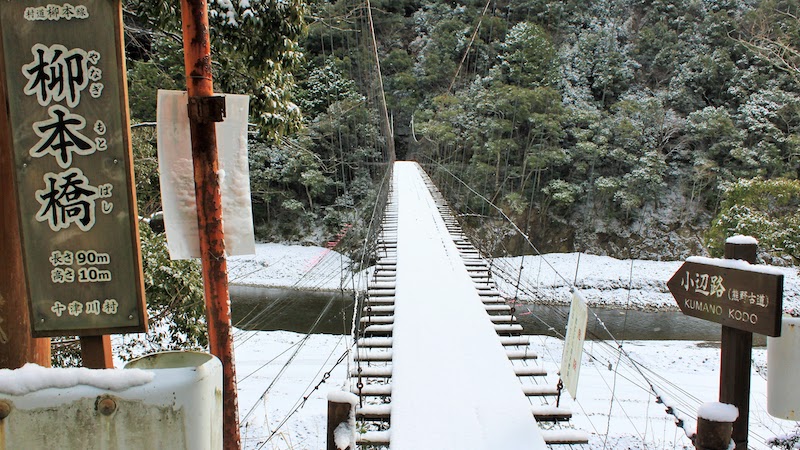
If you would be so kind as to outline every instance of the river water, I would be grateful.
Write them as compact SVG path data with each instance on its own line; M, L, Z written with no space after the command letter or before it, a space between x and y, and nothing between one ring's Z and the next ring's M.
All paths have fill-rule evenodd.
M350 334L354 301L351 295L337 292L306 291L283 288L271 288L230 286L233 325L241 329L270 331L281 330L303 333ZM609 332L618 340L671 340L720 341L720 325L685 315L678 311L629 311L607 308L590 308L587 339L610 339ZM519 304L515 313L527 334L563 335L569 310L568 306L533 305ZM754 334L754 346L765 346L765 337Z

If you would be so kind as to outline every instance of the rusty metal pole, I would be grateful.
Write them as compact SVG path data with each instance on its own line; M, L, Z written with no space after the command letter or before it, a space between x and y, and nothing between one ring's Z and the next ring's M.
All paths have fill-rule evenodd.
M749 424L749 412L751 377L752 341L752 333L726 326L722 326L721 339L721 364L719 402L731 404L738 408L739 414L733 425L732 438L735 443L735 450L747 450L748 446ZM756 264L757 250L757 244L742 244L726 243L724 253L725 259L737 259L746 261L752 264Z
M190 101L189 111L202 266L210 351L221 360L223 367L223 440L225 450L238 450L240 446L237 391L236 385L226 261L222 220L222 209L218 171L218 157L215 122L221 120L218 102L214 103L210 47L210 34L207 2L203 0L181 0L184 45L187 88Z
M7 110L6 81L0 75L0 143L0 253L3 259L3 268L0 272L0 368L16 369L30 362L49 368L51 359L50 338L33 338L29 318L28 296L22 258L22 244L19 227L16 194L13 172L14 168L10 126Z

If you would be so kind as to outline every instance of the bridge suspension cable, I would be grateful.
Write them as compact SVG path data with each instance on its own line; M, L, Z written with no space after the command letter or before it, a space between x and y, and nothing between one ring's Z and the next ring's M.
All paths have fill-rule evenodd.
M370 34L378 81L382 119L382 126L386 141L387 154L385 159L390 163L394 162L396 159L394 136L393 128L390 121L383 80L378 51L378 46L374 28L374 23L372 13L372 8L369 0L365 0L366 9Z
M469 42L464 51L463 55L450 84L447 91L448 94L452 93L453 88L457 80L458 76L460 72L479 31L482 24L484 18L488 10L492 0L487 0L479 20L473 32Z

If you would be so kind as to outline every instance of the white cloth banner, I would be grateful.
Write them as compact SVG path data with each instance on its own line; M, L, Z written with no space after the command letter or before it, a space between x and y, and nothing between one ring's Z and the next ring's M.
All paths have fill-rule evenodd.
M169 253L172 259L200 258L196 202L194 183L189 119L187 111L188 95L185 91L158 90L157 141L162 202ZM216 124L219 159L219 172L221 188L226 255L235 255L254 254L255 250L247 151L247 132L249 96L226 94L226 117L224 121Z

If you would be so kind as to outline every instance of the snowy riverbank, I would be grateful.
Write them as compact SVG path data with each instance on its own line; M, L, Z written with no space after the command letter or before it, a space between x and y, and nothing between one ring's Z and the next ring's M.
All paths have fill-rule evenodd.
M674 299L667 289L666 283L680 267L683 261L618 260L610 257L573 253L532 256L496 259L495 281L502 292L511 298L517 291L520 299L541 304L570 304L570 285L574 283L590 306L648 310L678 310ZM800 306L800 282L797 268L775 268L784 274L784 308L797 310ZM520 289L516 289L520 266L523 266Z
M228 259L229 281L232 285L259 287L277 287L312 290L338 290L342 287L352 288L351 262L349 258L335 251L321 247L268 243L258 243L256 247L256 255L233 256Z
M503 296L541 304L555 304L568 305L571 299L570 286L573 282L590 306L624 308L642 310L678 310L677 306L665 284L679 268L683 261L619 260L611 257L572 253L558 253L545 255L494 259L491 263L495 280ZM234 285L290 288L312 290L329 290L350 289L354 286L350 259L340 253L325 248L294 245L263 243L256 245L256 255L231 257L228 262L230 283ZM778 268L784 275L784 309L800 310L800 283L796 268ZM355 280L364 280L356 274ZM522 277L518 275L522 266Z

